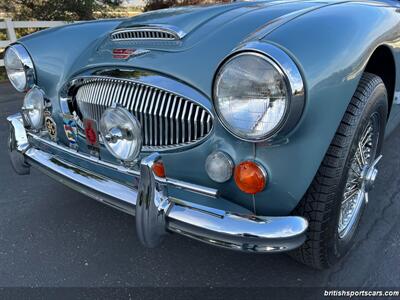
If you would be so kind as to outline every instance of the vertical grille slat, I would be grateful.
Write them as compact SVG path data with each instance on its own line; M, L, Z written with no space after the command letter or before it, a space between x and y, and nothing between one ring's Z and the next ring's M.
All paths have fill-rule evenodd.
M183 100L180 97L178 100L178 106L175 114L175 118L176 136L176 144L179 144L180 138L180 132L179 119L179 115L181 111L181 108Z
M150 136L149 129L149 116L148 111L147 111L150 104L150 98L152 93L152 89L150 87L147 91L147 96L145 97L143 103L144 101L143 115L144 117L142 125L144 122L144 131L145 145L149 145Z
M168 143L169 130L168 121L168 116L170 108L171 97L171 93L170 95L169 93L168 98L166 105L166 109L164 113L165 126L164 127L164 145L167 145Z
M188 104L188 102L185 102L182 112L181 117L181 126L182 130L181 137L181 143L185 143L185 131L186 133L185 126L185 117L186 111Z
M198 106L197 105L196 110L194 116L193 123L194 121L194 140L197 140L198 132L198 125L197 127L198 123L198 118L200 107Z
M162 140L163 132L163 114L164 106L166 99L166 93L163 93L162 100L161 99L160 109L158 113L159 125L159 145L162 146L163 144L163 138Z
M141 83L122 79L93 77L85 81L77 90L75 96L76 103L83 118L92 119L99 122L104 111L114 103L125 108L137 118L142 127L143 149L156 150L170 149L198 141L205 137L212 129L212 117L210 113L200 105L171 92Z
M171 108L169 116L170 122L170 132L171 130L170 137L170 143L171 145L174 144L174 138L176 135L176 130L174 127L174 116L176 104L177 101L176 96L171 96L173 100L172 101Z
M204 125L205 119L205 111L203 110L200 120L200 135L203 136L205 131Z
M192 140L192 128L191 119L192 113L194 106L194 105L192 102L190 105L189 112L187 117L188 131L188 141Z
M138 92L139 90L138 86L135 83L134 87L134 91L130 105L128 105L129 109L127 110L131 110L129 111L133 112L134 108L135 105L137 101L136 102Z
M154 144L154 140L153 125L153 120L152 116L154 115L155 109L154 111L155 103L155 98L157 94L157 90L154 90L153 94L152 92L152 97L150 102L148 114L149 116L149 141L148 145L151 146L155 145Z
M159 132L158 129L158 123L159 123L158 119L159 119L157 115L159 111L158 108L160 103L161 95L161 91L158 91L158 94L154 110L153 114L154 118L154 145L157 146L158 144L159 139L157 133Z

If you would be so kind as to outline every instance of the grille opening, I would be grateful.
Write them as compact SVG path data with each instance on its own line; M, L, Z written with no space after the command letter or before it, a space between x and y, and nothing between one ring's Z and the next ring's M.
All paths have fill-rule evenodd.
M86 80L84 84L79 87L75 95L75 99L80 115L84 118L92 119L99 122L104 111L114 103L128 109L138 120L142 127L143 146L144 150L155 150L178 147L198 142L208 135L212 128L212 116L207 110L197 103L175 94L158 88L140 83L120 79L106 78L94 78Z
M134 28L119 30L111 33L111 40L115 41L134 40L169 40L167 41L179 40L180 38L177 33L170 31L166 29L158 28L138 27L140 28Z

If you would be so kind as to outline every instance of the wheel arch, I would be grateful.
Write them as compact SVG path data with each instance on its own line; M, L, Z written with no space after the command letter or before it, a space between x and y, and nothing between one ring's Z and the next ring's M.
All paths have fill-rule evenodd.
M388 95L388 107L389 109L388 114L388 118L394 101L396 78L396 68L395 59L391 49L388 45L384 44L377 46L370 56L364 69L364 72L372 73L380 77L385 85Z

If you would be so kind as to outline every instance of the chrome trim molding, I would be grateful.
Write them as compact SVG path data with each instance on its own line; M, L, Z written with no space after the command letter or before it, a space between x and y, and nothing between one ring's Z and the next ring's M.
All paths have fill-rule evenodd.
M137 26L126 28L121 28L111 32L110 36L112 41L141 40L145 40L164 41L162 40L170 41L179 40L183 38L186 34L185 32L172 25L160 24L161 25L154 24L149 25L145 25Z
M215 82L218 73L221 67L230 60L239 55L248 54L252 54L261 57L271 64L283 77L286 83L288 90L288 103L285 109L285 115L275 130L264 137L260 139L247 139L237 135L229 129L229 127L224 122L223 118L218 117L222 125L233 135L242 140L250 142L256 142L273 141L287 134L296 126L300 119L305 105L305 88L302 76L299 69L293 60L281 49L274 45L258 41L253 41L241 45L235 49L232 53L225 58L219 66L215 74L213 88L213 101L215 101Z
M33 62L28 52L25 48L25 47L20 44L16 43L11 45L7 48L6 47L5 53L8 51L13 51L21 61L23 66L26 78L26 84L23 90L20 90L16 89L20 92L25 92L31 88L36 82L36 75L34 67ZM13 83L14 89L15 87Z
M65 162L60 158L39 149L21 147L23 148L15 148L24 158L26 163L37 168L60 182L101 202L132 215L137 215L137 227L139 238L145 246L152 247L158 246L167 231L178 233L213 245L230 249L251 252L278 252L291 250L301 245L306 239L305 233L308 226L306 219L297 216L275 217L255 216L251 214L240 214L208 207L169 197L166 182L161 181L152 173L151 165L162 157L158 153L154 153L143 159L141 165L139 189L132 188L85 170L78 166ZM8 118L15 139L14 145L24 145L26 140L20 114Z

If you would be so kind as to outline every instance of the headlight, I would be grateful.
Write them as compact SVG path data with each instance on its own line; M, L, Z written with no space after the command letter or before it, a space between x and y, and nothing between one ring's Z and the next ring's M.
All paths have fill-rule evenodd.
M103 114L100 123L100 133L107 149L118 159L125 161L132 161L137 157L140 152L142 144L141 132L141 128L139 123L133 115L125 109L121 107L110 107Z
M235 135L243 139L252 141L263 140L272 135L277 131L283 122L288 105L288 87L282 72L276 64L265 56L257 53L247 52L243 52L229 59L219 70L216 77L214 89L214 105L221 121L225 127Z
M22 45L16 44L11 46L6 50L4 58L4 63L7 73L9 79L12 84L17 90L21 92L25 92L35 84L35 74L34 70L33 63L28 53Z
M23 105L22 109L24 120L25 118L25 124L30 128L38 130L42 128L43 124L45 103L44 96L43 92L37 87L33 87L25 96Z

